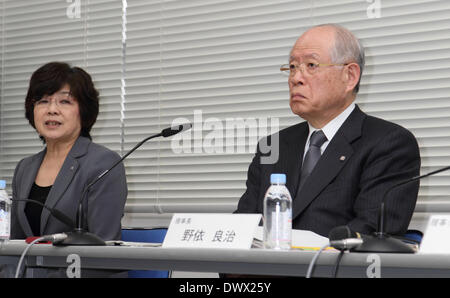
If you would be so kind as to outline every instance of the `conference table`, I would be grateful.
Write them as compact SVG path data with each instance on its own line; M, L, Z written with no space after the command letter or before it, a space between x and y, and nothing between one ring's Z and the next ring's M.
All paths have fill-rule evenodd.
M142 246L121 246L117 245L99 246L72 246L60 247L49 244L35 244L28 252L24 260L27 270L41 268L67 268L72 262L67 258L72 255L79 256L81 269L136 270L169 270L203 272L217 272L235 274L262 275L271 276L292 276L305 277L308 267L316 252L301 250L280 251L257 248L247 249L167 248L156 245L148 247ZM345 252L341 259L337 277L450 277L450 255L444 254L419 254L365 253L353 253ZM21 240L12 240L0 244L0 264L15 268L19 259L27 244ZM319 255L312 277L332 277L339 251L325 250Z

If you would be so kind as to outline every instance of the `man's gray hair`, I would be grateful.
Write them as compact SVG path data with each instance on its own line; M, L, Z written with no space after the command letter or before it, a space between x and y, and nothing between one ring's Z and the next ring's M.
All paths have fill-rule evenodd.
M352 32L345 28L339 25L335 24L323 24L314 27L332 27L335 31L335 43L332 49L331 53L332 63L341 64L352 62L354 62L358 64L361 70L360 75L358 82L353 91L355 94L358 93L361 79L365 63L365 55L363 46L359 40Z

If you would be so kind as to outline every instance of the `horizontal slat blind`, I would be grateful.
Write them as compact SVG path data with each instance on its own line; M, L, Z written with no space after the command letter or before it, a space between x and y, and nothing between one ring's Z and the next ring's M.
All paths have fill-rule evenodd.
M63 61L83 68L90 73L101 95L100 102L100 114L92 131L94 141L105 145L114 150L119 151L121 138L120 124L121 66L122 49L121 45L121 2L100 0L94 1L76 1L72 3L57 0L41 1L2 1L3 11L2 67L1 130L1 144L0 169L2 176L10 187L14 168L19 160L41 150L42 144L37 135L24 116L24 102L31 73L45 63L52 61Z
M450 100L448 96L450 84L450 3L443 1L382 1L379 8L366 1L353 0L343 1L223 1L129 1L127 15L127 90L125 147L130 148L140 139L169 125L173 119L184 118L194 122L194 129L185 135L190 144L183 153L174 153L172 141L164 139L148 144L126 162L130 191L127 205L130 212L210 212L233 211L239 198L245 189L246 172L256 144L253 138L246 136L242 141L249 146L243 153L226 146L228 140L237 138L231 129L226 129L227 120L256 119L256 126L262 127L271 116L278 119L280 129L302 121L289 110L287 81L278 72L279 65L285 63L291 47L298 36L312 25L324 23L339 23L353 31L362 41L366 48L367 62L357 103L368 113L403 125L415 134L420 146L424 173L450 163ZM436 211L450 211L449 191L450 185L449 172L422 181L416 211L418 215ZM208 148L206 140L212 128L223 137L222 153L218 153L220 146ZM378 11L381 18L370 18ZM209 121L219 126L205 125ZM265 134L255 133L258 138Z
M341 0L337 1L315 0L304 1L296 0L175 0L81 1L81 19L69 19L65 12L71 2L43 0L31 3L23 1L3 1L2 39L1 158L1 175L9 179L18 160L37 151L41 144L23 117L23 101L29 76L36 67L50 60L60 59L85 67L94 77L102 95L101 113L93 131L94 140L122 153L146 137L172 124L174 120L190 120L194 125L193 129L175 137L150 141L129 157L125 164L129 186L126 222L132 225L145 225L154 219L158 222L166 220L172 212L232 212L245 188L246 173L258 138L302 121L289 110L287 79L279 74L279 65L286 62L291 47L300 34L313 25L324 23L339 23L353 31L362 41L366 48L366 65L357 102L366 113L395 122L411 130L417 136L422 156L422 174L450 164L450 2L435 0L408 0L386 1ZM419 222L431 212L450 212L450 173L444 173L422 180L415 217Z
M86 48L85 52L86 70L92 75L100 94L100 111L97 121L92 130L93 141L106 146L110 149L120 153L122 137L121 138L122 88L122 50L122 1L98 0L84 1L87 10L86 21L87 32L86 33Z
M129 1L127 36L127 91L125 145L128 149L149 133L171 125L174 119L187 119L194 123L193 129L185 133L187 145L181 153L174 151L174 142L164 139L148 144L126 162L130 192L127 205L129 210L151 212L228 212L233 211L245 185L246 170L256 145L259 122L266 120L270 117L289 113L289 106L276 104L284 97L277 93L285 84L277 69L282 61L277 57L287 55L291 39L286 32L284 38L272 29L266 15L278 10L278 15L274 22L280 22L292 1L159 1L151 3L147 1ZM230 127L236 125L240 117L250 126L243 137L238 138L236 129ZM212 147L206 141L213 131L222 143ZM244 150L238 151L238 141L244 145ZM264 29L258 26L265 23ZM220 128L216 132L211 128ZM270 43L275 38L279 41Z

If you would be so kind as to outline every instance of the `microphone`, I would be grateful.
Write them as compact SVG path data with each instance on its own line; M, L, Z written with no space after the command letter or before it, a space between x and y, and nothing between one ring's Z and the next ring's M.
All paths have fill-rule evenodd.
M328 237L330 241L339 240L350 238L362 238L360 234L351 230L347 225L343 226L339 226L334 228L330 230Z
M43 203L39 201L30 199L15 199L14 202L18 202L21 201L25 202L29 202L40 205L41 206L49 211L52 216L68 226L72 228L75 228L76 226L72 219L70 218L62 212L55 208L51 208L47 206Z
M363 244L353 249L353 251L358 252L375 252L398 253L415 253L414 249L402 241L394 238L388 235L385 231L386 222L385 209L385 204L388 193L394 189L400 186L445 171L450 169L450 166L445 167L423 175L415 176L411 178L407 179L395 184L386 190L380 205L377 230L374 234L376 236L365 239Z
M164 137L168 137L179 133L186 130L190 129L192 126L192 124L190 123L186 123L184 124L183 124L167 128L162 130L161 135Z
M330 241L330 246L334 248L342 251L343 250L349 250L359 246L363 244L364 242L364 240L359 238L346 238L348 239L336 240Z
M82 227L84 219L83 218L83 202L92 186L94 185L112 170L133 152L149 140L158 137L168 137L179 133L189 129L193 126L190 122L185 124L178 125L163 129L160 133L149 136L140 142L116 162L108 169L103 172L90 183L86 187L83 192L79 202L77 214L78 214L76 228L71 232L67 233L67 237L61 241L57 242L53 242L53 245L60 246L83 245L87 246L96 245L102 246L106 245L105 241L96 235L87 231Z
M55 234L47 235L43 236L43 241L56 242L64 240L67 236L67 234L65 233L57 233Z
M360 246L364 241L362 235L358 233L353 231L347 226L339 226L332 229L329 233L328 239L329 237L330 246L342 251L343 250L348 250Z

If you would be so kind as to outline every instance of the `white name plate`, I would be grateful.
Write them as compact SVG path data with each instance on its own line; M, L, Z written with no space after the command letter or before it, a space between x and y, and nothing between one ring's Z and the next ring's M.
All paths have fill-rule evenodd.
M184 248L218 248L247 249L251 248L256 229L261 219L261 214L234 214L200 213L178 213L173 216L162 246L167 248L171 247Z
M421 243L419 252L422 253L450 254L450 214L436 214L430 216L424 236Z

